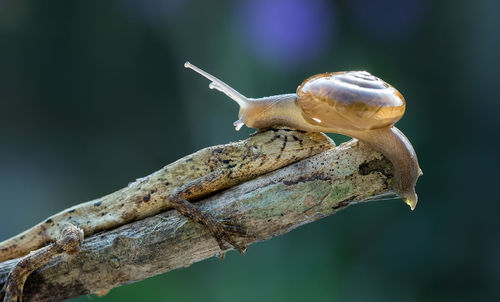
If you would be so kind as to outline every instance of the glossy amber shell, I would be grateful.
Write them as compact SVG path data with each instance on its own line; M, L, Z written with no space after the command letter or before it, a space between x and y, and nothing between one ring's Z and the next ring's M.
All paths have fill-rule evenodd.
M298 103L302 111L303 116L312 124L334 129L359 130L368 130L389 127L396 123L403 116L405 109L405 101L402 95L393 87L382 80L365 71L350 71L319 74L306 79L297 89Z

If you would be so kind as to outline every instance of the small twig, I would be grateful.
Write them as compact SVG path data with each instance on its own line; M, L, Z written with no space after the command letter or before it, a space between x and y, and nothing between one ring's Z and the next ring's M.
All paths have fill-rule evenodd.
M221 219L229 219L247 230L248 236L239 240L248 244L264 240L288 232L301 225L322 218L357 202L372 200L376 197L388 193L392 175L392 164L380 155L354 140L315 156L234 187L196 203ZM187 266L220 253L217 243L203 227L189 221L173 210L158 215L124 225L116 229L94 235L85 239L80 252L75 255L58 257L43 268L30 275L25 286L24 301L56 301L101 291ZM0 288L5 282L7 275L17 260L0 263Z

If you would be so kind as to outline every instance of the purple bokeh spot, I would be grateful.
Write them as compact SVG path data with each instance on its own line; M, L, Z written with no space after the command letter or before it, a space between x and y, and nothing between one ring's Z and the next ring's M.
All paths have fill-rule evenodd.
M246 0L238 7L237 18L237 28L247 47L251 50L261 59L267 62L272 63L297 65L313 59L319 55L334 41L334 31L335 11L332 4L324 0Z
M363 29L375 38L382 39L399 39L414 32L422 22L426 5L424 1L420 0L380 0L376 1L370 0L351 0L350 3L354 16Z

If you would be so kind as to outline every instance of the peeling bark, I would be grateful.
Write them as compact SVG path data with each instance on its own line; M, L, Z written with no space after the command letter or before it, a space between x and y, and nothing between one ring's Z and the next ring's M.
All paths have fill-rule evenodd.
M390 185L392 178L392 164L379 153L367 148L355 139L335 148L231 188L196 203L220 219L229 219L247 230L248 235L239 241L249 244L286 233L301 225L320 219L355 203L372 200L379 196L390 193ZM221 252L216 242L203 227L181 216L175 211L168 212L130 223L109 231L99 233L86 238L80 251L74 255L64 255L53 260L46 266L30 275L25 286L23 301L57 301L91 293L99 292L128 283L137 281L175 269L189 266L194 263L217 255ZM8 273L18 260L14 259L0 264L0 288L5 281Z

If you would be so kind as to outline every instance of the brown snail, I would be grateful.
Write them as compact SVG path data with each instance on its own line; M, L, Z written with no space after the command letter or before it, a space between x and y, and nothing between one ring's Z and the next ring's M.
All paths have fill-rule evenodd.
M378 78L365 71L354 71L327 73L319 74L308 78L298 87L296 93L279 95L260 98L247 98L217 78L186 61L185 67L192 69L212 81L208 87L221 91L240 105L239 118L234 124L238 131L244 124L252 128L266 128L280 125L306 131L338 133L353 137L385 155L392 163L394 167L394 175L392 185L393 191L401 197L413 210L418 201L414 186L421 173L416 154L410 142L401 131L393 125L403 116L405 109L405 101L403 97L395 88Z

